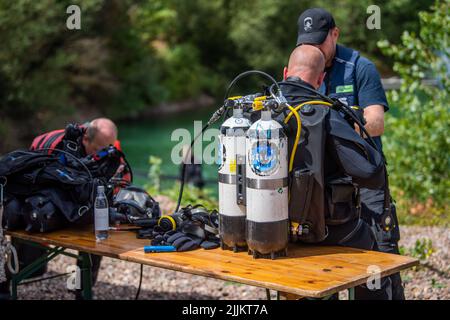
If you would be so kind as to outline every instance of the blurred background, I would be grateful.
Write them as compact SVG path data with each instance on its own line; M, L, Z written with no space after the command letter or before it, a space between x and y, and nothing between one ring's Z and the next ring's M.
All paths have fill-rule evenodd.
M0 0L0 154L29 145L33 137L41 132L63 127L70 121L84 122L98 116L106 116L118 121L122 146L135 171L138 184L145 185L152 191L176 198L179 168L170 161L171 148L178 142L170 140L171 132L178 127L193 131L193 120L207 120L208 115L221 103L226 86L236 74L249 69L264 70L279 79L296 40L297 18L302 11L310 7L323 7L332 12L341 31L340 43L356 49L376 63L388 92L390 105L383 144L389 166L391 183L402 224L448 225L449 173L449 49L450 1L402 0L376 1L381 10L381 30L366 29L367 7L373 3L368 0L317 1L281 0L153 0L149 1L129 0L39 0ZM194 201L215 207L216 185L216 165L203 165L206 187L201 191L190 187L185 196L185 202ZM81 7L81 30L68 30L66 26L66 8L73 3ZM261 82L249 80L235 92L246 93L259 91Z

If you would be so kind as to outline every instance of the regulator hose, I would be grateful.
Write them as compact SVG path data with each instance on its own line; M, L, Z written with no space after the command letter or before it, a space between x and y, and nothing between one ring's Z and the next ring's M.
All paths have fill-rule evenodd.
M213 122L211 122L211 120L217 112L216 112L210 120L202 129L200 133L192 139L190 146L183 158L182 165L181 176L181 180L179 192L176 209L175 212L178 212L180 207L184 189L185 179L186 169L186 165L187 159L190 153L195 142L206 130ZM217 121L216 119L214 122ZM219 117L220 119L220 114Z
M178 212L180 208L183 194L185 181L186 163L186 158L190 153L195 142L206 130L209 127L218 120L219 120L222 115L224 115L227 110L225 103L229 96L229 94L236 83L241 79L250 75L258 74L263 76L270 80L274 84L280 92L280 88L277 82L273 77L266 73L262 71L256 70L250 70L239 74L232 80L227 89L224 98L224 105L217 110L211 117L206 125L202 129L200 133L195 137L192 140L188 150L183 158L181 174L181 179L179 192L177 204L175 212ZM278 98L273 94L274 99Z
M293 169L293 165L297 148L298 147L298 143L300 139L301 131L301 120L299 115L297 111L297 107L295 108L289 105L287 105L291 112L295 117L297 122L297 130L295 139L292 151L290 156L289 167L289 171L290 173ZM285 118L285 123L287 123L289 119Z
M250 75L258 74L263 76L270 80L276 87L279 91L281 91L278 83L277 82L273 77L266 73L262 71L256 70L250 70L242 73L235 77L229 85L227 89L224 98L224 102L229 96L229 94L234 85L241 79ZM276 97L271 93L274 99L275 98L276 100Z

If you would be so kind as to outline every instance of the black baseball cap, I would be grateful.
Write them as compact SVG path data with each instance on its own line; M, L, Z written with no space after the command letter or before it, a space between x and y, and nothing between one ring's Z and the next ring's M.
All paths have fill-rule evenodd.
M304 44L316 44L314 45L322 44L325 40L330 30L336 26L333 16L327 11L321 8L312 8L308 9L301 14L298 20L298 31L297 46Z

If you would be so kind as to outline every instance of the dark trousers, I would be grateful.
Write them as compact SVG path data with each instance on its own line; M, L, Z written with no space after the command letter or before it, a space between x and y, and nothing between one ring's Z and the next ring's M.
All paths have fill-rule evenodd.
M360 192L361 198L362 210L361 214L363 219L370 227L376 239L378 250L382 252L394 254L399 254L398 242L400 239L400 231L395 206L392 206L391 211L392 216L396 226L391 231L385 231L380 227L381 217L383 213L384 190L374 190L362 188ZM392 283L392 300L405 300L404 288L402 284L400 273L397 273L390 276L389 277Z

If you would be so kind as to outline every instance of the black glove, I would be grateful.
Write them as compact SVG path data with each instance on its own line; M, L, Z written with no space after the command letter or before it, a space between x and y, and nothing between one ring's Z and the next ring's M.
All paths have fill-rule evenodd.
M213 249L219 247L219 239L216 237L209 237L205 239L189 234L177 231L170 231L162 235L158 235L152 240L151 245L170 245L175 247L178 252L188 251L197 249L201 247L205 249Z
M196 237L192 235L188 235L182 232L170 231L163 235L159 235L154 238L151 244L154 245L170 245L175 247L177 251L181 252L184 251L188 251L193 250L199 248L201 243L203 239Z

